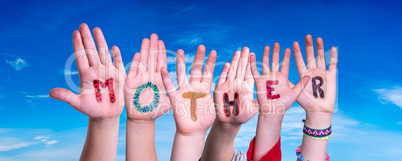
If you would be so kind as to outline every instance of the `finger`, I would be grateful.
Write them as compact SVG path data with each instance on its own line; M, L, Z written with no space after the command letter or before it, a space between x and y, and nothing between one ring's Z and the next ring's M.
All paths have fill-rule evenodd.
M290 88L294 88L295 86L292 82L288 80L288 85Z
M148 68L149 70L157 68L156 67L156 54L157 54L159 49L158 48L159 41L158 40L158 36L155 34L151 34L150 43L149 55L148 60Z
M205 47L202 45L200 45L197 50L194 61L192 67L190 77L190 82L197 81L195 82L200 82L202 77L202 69L204 60L205 52Z
M329 71L332 72L334 71L335 73L337 69L337 61L338 63L337 56L337 48L333 46L331 49L331 55L329 67Z
M109 64L111 61L111 55L110 55L108 47L106 41L102 32L100 28L97 27L93 29L93 31L96 42L98 48L100 64L101 63L105 65Z
M273 72L278 72L279 70L279 55L280 47L279 43L276 42L274 45L273 53L272 57L271 70Z
M49 92L49 96L52 98L65 102L69 104L76 109L79 110L80 101L79 96L68 90L63 88L54 88Z
M161 68L163 67L167 68L167 58L165 45L163 41L161 40L159 40L159 42L158 46L159 50L157 58L157 66L156 71L159 72L160 72Z
M83 45L81 36L79 31L77 29L73 34L73 41L74 53L78 70L80 71L78 72L82 72L85 68L89 67L89 64L87 56L85 52L84 46Z
M218 86L222 84L226 81L226 77L228 76L228 72L230 68L230 64L228 63L226 63L223 68L219 79L217 85Z
M263 75L265 75L269 72L270 72L269 64L269 60L270 48L271 47L267 46L264 49L263 53L262 66L262 71Z
M298 43L298 42L295 41L293 44L293 50L295 57L296 65L298 72L300 78L302 78L302 76L304 72L306 69L305 63L304 62L303 57L301 53L300 47Z
M322 38L321 39L320 37L316 39L317 49L317 67L320 68L324 69L325 71L326 67L325 58L324 46Z
M239 64L238 65L236 74L235 79L238 78L240 79L238 80L243 80L244 78L244 77L246 70L247 65L249 61L248 59L249 57L249 49L248 47L244 47L242 50L241 55L240 53L240 57Z
M314 54L314 49L313 44L312 37L311 35L307 35L305 38L306 50L306 55L307 65L308 69L312 69L317 67L316 64L316 62Z
M118 47L117 46L113 46L112 49L112 53L113 57L114 65L118 70L125 70L124 68L124 64L122 60L121 53Z
M164 66L161 70L162 81L169 97L174 97L176 92L177 91L175 86L173 84L171 80L168 72L166 68Z
M304 88L308 83L308 81L309 81L311 77L308 75L307 75L300 80L302 81L300 81L294 86L293 90L294 92L297 96L298 97Z
M127 78L128 77L129 78L133 78L138 74L139 70L140 61L142 56L141 53L137 52L134 56L132 61L130 67L128 74Z
M181 49L180 48L177 52L177 61L176 65L177 75L177 84L179 89L187 80L186 71L185 59L184 55L184 51Z
M83 23L84 24L81 24L79 28L80 30L82 40L87 56L89 63L90 66L94 66L98 65L100 60L99 59L98 52L97 54L95 43L92 37L91 32L89 29L87 24Z
M245 76L244 77L244 81L246 81L250 84L248 85L254 85L254 80L252 76L250 75L252 74L251 71L251 67L250 63L247 63L246 72ZM255 55L252 51L250 54L251 55ZM250 55L248 59L249 61L250 57Z
M233 80L235 77L236 72L238 64L238 63L240 56L240 51L236 51L234 54L232 59L230 68L228 74L227 80Z
M284 56L281 67L281 72L287 75L288 77L289 72L290 56L290 52L291 52L289 48L286 48Z
M253 54L255 53L251 54L250 59L251 71L254 79L257 79L260 75L260 74L256 66L256 56Z
M215 50L212 50L209 56L203 71L202 82L212 83L214 70L217 54Z
M141 53L141 57L139 66L141 66L141 71L146 71L148 66L149 49L149 45L150 43L149 39L145 38L144 38L142 42L140 53ZM144 69L144 70L142 69L143 67Z

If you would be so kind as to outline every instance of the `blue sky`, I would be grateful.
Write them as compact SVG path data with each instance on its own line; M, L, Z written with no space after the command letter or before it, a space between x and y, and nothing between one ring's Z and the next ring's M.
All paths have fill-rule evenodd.
M214 74L219 75L225 62L229 62L235 50L247 45L257 56L257 60L261 60L264 46L280 42L282 55L285 48L291 48L294 41L298 41L303 47L305 34L311 34L314 38L323 37L326 52L332 46L337 46L339 51L338 110L334 115L333 121L334 133L330 139L328 149L332 160L402 160L401 144L402 140L402 102L401 63L402 11L399 2L388 1L374 2L325 1L247 2L201 2L184 1L166 2L162 1L125 3L98 0L85 2L77 1L62 3L53 1L43 2L20 2L12 1L4 2L0 8L1 25L0 30L0 65L2 78L0 82L0 160L77 160L84 143L88 118L65 103L49 98L48 91L55 87L74 88L67 85L64 75L71 76L73 82L78 83L78 74L74 63L72 69L65 70L66 61L73 52L72 41L72 33L82 23L87 23L91 28L100 27L103 31L109 46L116 45L121 48L124 63L129 64L135 52L139 50L142 39L155 32L165 43L169 51L168 66L171 76L175 76L174 51L183 48L187 56L189 66L192 61L196 48L200 44L205 45L208 51L215 49L218 53L217 67ZM294 150L301 142L304 112L296 103L285 116L282 131L282 145L283 161L296 160ZM175 131L173 116L169 113L156 120L156 142L159 160L168 160ZM255 134L257 116L243 126L236 139L235 148L246 152L249 142ZM118 150L118 160L124 160L125 135L125 124L126 116L125 110L121 116L121 123ZM291 62L290 79L295 82L299 79L292 55Z

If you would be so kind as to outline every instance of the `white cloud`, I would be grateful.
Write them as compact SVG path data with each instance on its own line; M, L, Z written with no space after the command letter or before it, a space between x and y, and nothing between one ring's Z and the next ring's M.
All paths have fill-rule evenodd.
M75 70L65 69L64 71L64 75L75 75L79 73L77 70Z
M219 53L224 53L222 54L218 54L218 56L224 55L226 57L224 58L229 58L231 61L231 59L235 52L238 51L242 51L242 45L240 44L230 44L226 46L225 46L218 50L216 51ZM231 56L227 56L229 55L233 55Z
M19 143L8 145L0 145L0 151L9 151L14 149L18 149L24 147L26 147L30 145L29 143L21 142L23 143Z
M393 88L387 88L389 89L384 88L382 89L378 89L374 90L378 95L379 93L379 101L383 103L383 104L390 103L394 104L402 108L402 87L399 87L397 86Z
M34 139L38 140L50 138L46 136L36 136Z
M14 133L15 131L12 129L0 129L0 141L1 139L0 146L0 151L8 151L16 149L18 149L30 146L30 145L37 144L37 143L31 140L22 138L20 137L16 137Z
M48 140L49 137L47 136L37 136L33 139L38 140L42 143L45 144L45 147L52 147L50 146L59 142L58 140Z
M24 97L31 98L47 98L50 96L48 95L27 95Z
M49 141L49 140L44 139L40 141L45 144L46 145L48 146L46 147L50 147L50 146L59 142L58 140L53 140Z
M6 63L13 67L16 71L20 71L22 69L26 67L27 67L31 66L23 59L18 57L14 60L12 60L6 59Z
M186 64L193 63L195 56L196 55L190 54L185 54L185 62ZM176 64L177 62L177 58L174 56L168 56L167 59L167 64Z
M199 33L191 33L185 34L188 36L186 37L182 37L176 41L175 42L175 43L185 45L192 45L194 46L202 44L204 41L202 37L201 39L201 34Z
M12 54L6 53L2 53L0 54L6 55L7 58L5 59L6 63L10 65L12 67L17 71L19 71L26 67L32 66L28 64L27 61L22 58Z
M171 56L167 57L167 64L176 64L176 61L177 63L176 57L169 57Z

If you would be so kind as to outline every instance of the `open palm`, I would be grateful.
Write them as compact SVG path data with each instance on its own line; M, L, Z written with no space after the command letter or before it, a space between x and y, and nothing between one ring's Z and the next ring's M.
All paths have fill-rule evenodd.
M251 72L249 64L249 49L245 46L240 54L240 51L236 51L232 59L231 64L225 64L221 74L220 78L216 87L214 91L214 100L216 105L216 109L217 117L220 122L234 124L241 124L245 123L251 119L259 111L258 106L254 106L256 103L253 98L254 84L254 80L251 76ZM226 103L229 107L225 107L225 97L227 98ZM237 109L234 101L238 100L237 105Z
M307 64L308 70L306 68L300 48L299 44L295 41L293 45L296 62L298 71L300 78L307 76L311 77L312 79L306 86L297 101L306 111L311 112L318 112L333 113L334 105L336 97L336 89L337 57L337 52L335 47L331 47L331 57L329 66L329 70L326 70L326 65L325 58L323 41L321 38L317 38L316 42L317 44L317 63L314 54L314 50L313 43L311 35L307 35L305 39L306 43L306 52ZM314 90L312 89L314 86L318 87ZM322 83L320 86L320 82Z
M124 106L123 91L124 83L126 75L120 53L119 49L115 46L112 48L112 52L114 60L113 64L111 58L105 39L100 28L96 28L93 30L96 42L97 42L98 50L96 48L95 43L92 37L91 32L86 24L82 24L79 28L81 30L73 32L73 43L75 56L80 79L80 91L78 95L73 93L67 89L57 88L52 89L49 93L51 97L68 103L77 110L90 117L91 118L111 118L120 116ZM99 87L100 91L97 100L97 95L95 94L97 90L94 86L94 80L98 80L102 82L105 82L111 78L112 78L109 83L110 85L103 88ZM114 96L109 94L114 93ZM113 91L110 87L113 87Z
M161 73L161 68L167 66L167 60L165 47L162 40L158 40L158 36L156 34L152 34L150 40L146 38L143 41L141 47L141 52L134 55L126 81L124 92L128 118L131 119L144 120L155 119L163 115L171 109L170 101L166 95L166 91L162 82Z
M212 124L215 119L214 104L211 95L211 85L213 78L213 74L216 58L216 53L213 49L210 54L206 63L203 73L202 70L205 52L205 47L201 44L198 48L193 64L190 76L190 81L187 80L185 62L184 51L180 49L177 53L177 81L179 89L177 91L170 78L166 68L162 68L162 79L168 94L173 107L173 113L176 123L177 130L183 134L187 134L199 132L206 132L207 130ZM189 98L188 92L196 92L200 98L196 98L196 107L191 110L191 98ZM195 110L195 113L190 112Z
M286 49L285 52L281 68L281 71L279 71L279 43L275 43L274 46L271 65L271 70L269 67L269 46L264 48L262 68L263 75L260 74L256 66L256 60L255 55L251 55L250 61L251 65L251 69L254 79L256 83L257 93L257 98L260 108L260 112L270 114L284 114L296 100L300 94L302 90L303 86L302 84L306 84L310 77L304 77L295 87L288 79L290 56L290 49Z

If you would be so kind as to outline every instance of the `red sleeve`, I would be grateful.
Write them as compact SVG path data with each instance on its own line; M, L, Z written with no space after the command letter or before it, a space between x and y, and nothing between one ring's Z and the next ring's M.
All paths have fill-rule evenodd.
M260 159L260 161L281 161L281 156L280 141L280 137L278 141L274 146L273 146L271 150ZM247 160L250 161L254 161L253 159L254 145L255 139L254 137L250 143L250 144L249 148L247 152Z

